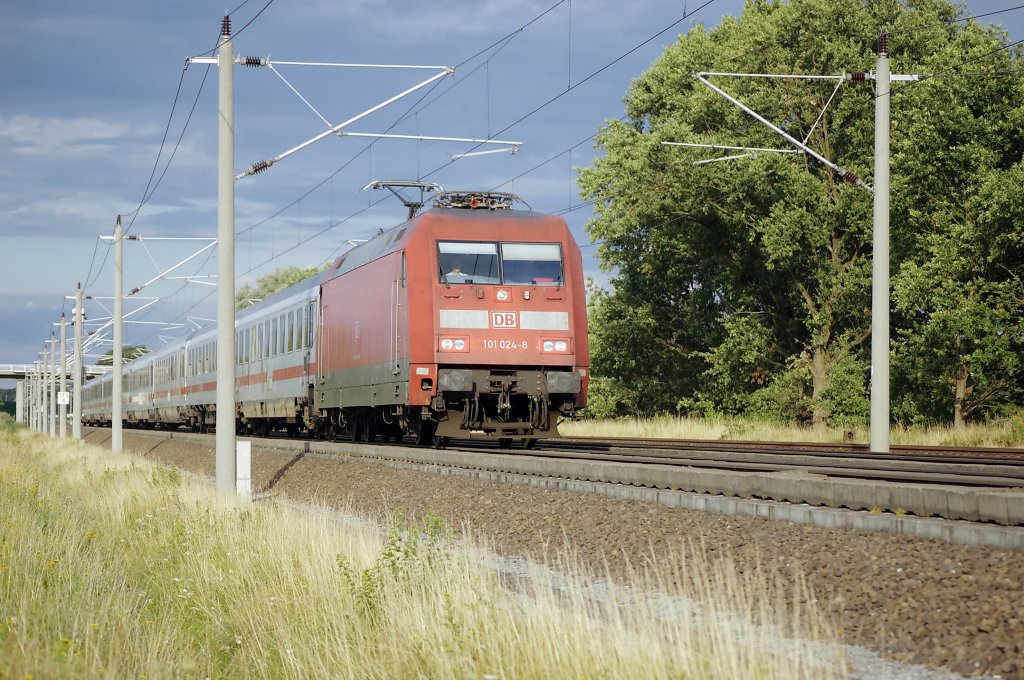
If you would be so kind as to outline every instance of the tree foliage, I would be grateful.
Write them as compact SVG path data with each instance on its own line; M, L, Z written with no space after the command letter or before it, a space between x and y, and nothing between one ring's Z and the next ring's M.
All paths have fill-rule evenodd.
M618 412L698 411L754 412L815 421L853 422L866 416L870 327L872 196L808 155L767 153L721 162L693 163L731 152L664 146L663 141L790 149L781 137L695 79L695 72L834 74L874 69L880 28L886 25L894 73L940 73L1007 70L1020 66L1021 54L1007 49L1003 33L957 18L962 10L943 0L795 0L789 3L749 0L741 17L725 19L714 31L695 26L633 83L626 98L627 119L604 125L596 141L605 154L580 172L581 194L596 203L596 217L588 226L603 267L612 273L613 292L592 296L593 371L602 380L597 396ZM963 412L975 415L1020 396L1022 207L1020 195L1024 125L1021 77L943 77L892 85L892 261L899 384L927 418L952 418L957 385L967 373ZM708 76L710 80L840 166L872 182L875 94L870 84Z
M145 346L124 345L122 349L122 361L127 362L144 355L151 351ZM104 355L97 360L97 365L106 366L113 366L113 349L107 351Z
M326 263L320 266L302 268L291 266L278 269L264 276L258 278L254 285L246 285L236 290L236 309L243 309L271 295L276 292L324 271L330 264Z

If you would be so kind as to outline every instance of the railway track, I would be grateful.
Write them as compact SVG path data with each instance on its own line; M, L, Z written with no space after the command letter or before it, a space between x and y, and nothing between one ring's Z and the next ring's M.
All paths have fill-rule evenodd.
M657 441L658 449L641 440L546 440L539 449L498 449L493 443L471 447L472 441L458 441L446 449L417 448L406 444L379 444L249 437L255 449L371 459L385 464L404 465L486 478L569 488L567 484L579 482L729 498L772 501L825 507L992 523L1008 526L1024 526L1024 464L1004 457L943 456L940 460L923 452L881 455L816 446L765 446L715 447L689 441L693 448L679 448L676 442ZM199 441L212 446L213 436L179 432L138 432L151 436Z
M597 442L576 446L571 442L562 443L558 440L548 440L542 448L523 453L540 458L572 458L640 465L662 465L748 472L775 473L785 471L798 471L826 476L879 481L894 481L979 487L1024 488L1024 458L1018 462L1004 457L935 457L928 454L904 454L850 453L825 449L808 451L798 447L724 447L713 449L698 447L680 449L670 446L652 449L642 444L623 447Z
M787 454L799 453L832 457L841 455L852 458L864 459L933 460L940 457L946 462L978 462L978 458L996 462L1016 462L1024 466L1024 448L994 448L909 445L892 446L889 453L870 452L866 444L848 443L787 442L743 440L713 440L566 437L557 439L539 440L538 445L547 448L590 450L632 450L637 449L653 451L708 451L738 453L745 452L757 452L764 455Z

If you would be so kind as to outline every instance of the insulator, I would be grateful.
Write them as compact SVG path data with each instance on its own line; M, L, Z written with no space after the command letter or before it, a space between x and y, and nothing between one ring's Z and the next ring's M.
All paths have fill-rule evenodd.
M263 160L256 163L252 168L252 174L257 174L264 171L269 168L270 165L267 161Z
M259 67L263 65L262 59L258 57L245 57L243 61L243 65L247 67Z
M851 184L856 184L859 182L859 178L851 171L848 170L843 173L842 177L845 181Z
M231 24L229 16L225 15L222 20L221 33L222 36L227 37L231 35Z
M879 43L879 53L882 55L888 55L888 49L887 44L888 40L886 32L882 32L880 36Z
M136 287L131 290L128 294L128 296L134 295L135 294L141 290L141 287Z
M867 78L867 74L863 72L855 72L850 74L852 82L865 82Z

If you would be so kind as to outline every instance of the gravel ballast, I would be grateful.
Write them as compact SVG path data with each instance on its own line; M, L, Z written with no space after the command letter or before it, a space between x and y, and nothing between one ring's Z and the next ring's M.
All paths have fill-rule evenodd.
M974 675L1024 679L1024 551L955 545L911 537L810 527L747 517L726 517L649 503L416 472L347 458L253 451L252 482L254 490L271 492L299 502L344 508L373 519L384 519L399 507L412 520L433 512L457 527L464 525L502 554L534 556L553 553L567 544L581 563L600 572L607 567L615 577L646 559L670 564L688 546L698 546L710 559L729 558L742 569L769 568L783 578L802 573L820 608L834 621L845 643L871 649L892 660ZM125 431L124 449L210 478L215 474L214 446L174 439L163 441ZM101 445L109 440L109 431L90 431L85 441Z

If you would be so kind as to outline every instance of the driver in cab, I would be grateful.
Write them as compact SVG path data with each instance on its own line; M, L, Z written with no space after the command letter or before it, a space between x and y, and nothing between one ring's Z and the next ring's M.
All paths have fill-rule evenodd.
M444 276L448 283L463 283L467 281L469 277L462 272L460 262L456 262L452 264L451 270Z

